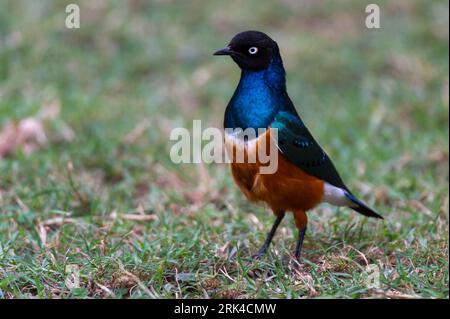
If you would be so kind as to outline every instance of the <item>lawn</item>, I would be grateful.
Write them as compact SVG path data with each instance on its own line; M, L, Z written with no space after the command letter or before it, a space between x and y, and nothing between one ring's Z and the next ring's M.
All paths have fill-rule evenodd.
M1 0L0 5L0 131L28 117L42 123L47 143L20 148L0 159L0 298L443 298L449 298L448 248L449 240L449 6L447 1L377 1L381 10L381 29L365 28L365 6L372 1L143 1L65 1ZM202 119L202 127L222 127L224 109L239 79L239 70L230 59L213 57L212 52L228 43L235 33L252 28L269 33L279 44L287 71L288 91L305 123L333 160L350 188L385 217L383 221L367 219L347 209L323 205L308 213L310 221L300 268L293 261L296 231L291 214L283 221L268 255L256 262L249 257L262 243L274 219L266 207L249 204L234 185L226 164L174 164L170 159L170 131L177 126L191 128L193 119ZM78 2L81 10L81 29L65 28L65 5ZM366 283L368 265L379 270L380 285L373 287ZM79 268L79 287L70 286L73 266Z

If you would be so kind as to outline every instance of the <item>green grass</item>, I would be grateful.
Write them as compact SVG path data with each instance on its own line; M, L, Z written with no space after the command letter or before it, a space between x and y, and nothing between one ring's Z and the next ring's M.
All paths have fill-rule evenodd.
M364 27L366 1L282 2L239 1L77 1L81 7L81 30L65 29L64 1L5 1L0 2L0 127L36 113L48 103L61 103L61 116L46 123L51 143L28 157L21 151L0 161L0 298L149 298L199 298L400 297L449 298L448 253L449 216L448 1L380 1L382 29L370 31ZM171 127L192 126L192 119L201 119L203 126L221 127L224 108L237 83L239 71L229 59L212 57L212 51L225 45L236 32L256 28L271 34L279 42L288 72L288 90L305 122L333 159L349 187L384 216L384 222L365 219L350 211L322 205L309 213L310 223L304 246L304 264L297 270L291 265L296 230L291 215L281 225L269 254L258 262L249 258L262 242L274 219L265 208L248 204L235 187L225 165L174 165L169 159ZM369 289L364 282L365 264L376 264L381 268L380 289ZM70 290L65 286L66 266L72 264L80 266L81 288ZM151 127L130 143L124 137L146 121ZM75 140L62 142L58 137L65 122L75 133Z

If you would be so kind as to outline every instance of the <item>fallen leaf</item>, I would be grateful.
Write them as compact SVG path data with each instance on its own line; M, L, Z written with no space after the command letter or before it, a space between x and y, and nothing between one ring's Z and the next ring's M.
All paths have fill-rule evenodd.
M41 121L35 118L27 118L15 123L8 123L0 133L0 158L8 156L21 149L28 155L47 144L48 140Z

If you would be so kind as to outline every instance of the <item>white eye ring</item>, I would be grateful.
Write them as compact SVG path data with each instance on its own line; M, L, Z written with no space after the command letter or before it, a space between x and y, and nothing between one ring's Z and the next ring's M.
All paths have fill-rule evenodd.
M248 51L249 53L253 55L257 53L258 52L258 48L256 47L250 47Z

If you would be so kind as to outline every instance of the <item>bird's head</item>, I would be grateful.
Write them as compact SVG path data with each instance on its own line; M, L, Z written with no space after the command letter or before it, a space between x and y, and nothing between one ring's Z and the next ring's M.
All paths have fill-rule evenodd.
M238 64L240 68L246 70L259 71L268 68L274 54L279 54L279 51L277 43L264 33L257 31L247 31L236 34L227 46L215 52L214 55L229 55Z

